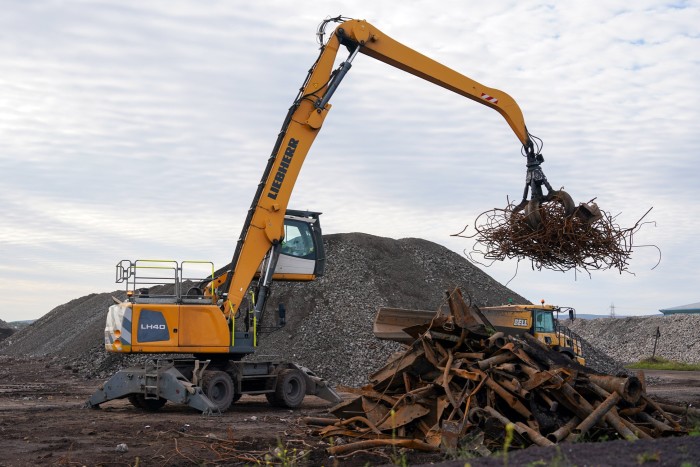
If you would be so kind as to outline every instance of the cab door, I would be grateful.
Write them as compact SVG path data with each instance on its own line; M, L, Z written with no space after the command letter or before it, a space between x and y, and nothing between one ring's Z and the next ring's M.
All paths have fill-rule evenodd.
M319 219L320 213L288 210L284 223L284 231L285 235L280 249L280 253L273 278L275 280L312 280L316 277L323 275L325 262L322 234Z

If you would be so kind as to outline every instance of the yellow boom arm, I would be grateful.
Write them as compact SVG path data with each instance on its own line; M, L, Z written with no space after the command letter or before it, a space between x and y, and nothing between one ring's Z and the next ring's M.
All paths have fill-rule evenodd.
M331 107L329 100L351 65L352 59L359 52L417 76L498 111L504 118L529 153L532 146L520 107L507 93L483 85L409 48L386 35L364 20L347 20L339 25L322 48L286 118L250 208L231 263L233 274L229 274L223 287L227 295L224 310L226 314L235 313L245 296L246 291L261 262L272 246L282 241L284 216L293 189L306 156ZM334 70L334 62L341 44L350 50L349 58Z

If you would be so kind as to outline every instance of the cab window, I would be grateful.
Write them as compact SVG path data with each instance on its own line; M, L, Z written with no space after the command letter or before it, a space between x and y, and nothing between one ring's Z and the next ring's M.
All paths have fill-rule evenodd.
M535 310L535 332L550 333L555 332L554 326L553 313L540 310Z
M284 224L285 234L280 253L296 257L311 259L315 258L315 252L312 233L309 224L304 222L288 219L286 219Z

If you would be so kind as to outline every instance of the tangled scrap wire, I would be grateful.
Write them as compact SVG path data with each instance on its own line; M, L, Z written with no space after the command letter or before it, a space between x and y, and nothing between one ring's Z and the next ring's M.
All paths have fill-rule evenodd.
M509 259L530 259L533 270L547 269L564 272L572 269L585 271L589 274L594 270L616 269L621 273L628 270L628 264L634 244L633 237L647 222L641 222L651 210L651 207L631 228L622 228L616 222L615 217L601 210L601 218L589 224L577 212L582 208L578 207L572 216L565 216L564 207L558 202L541 203L540 210L542 221L538 229L529 227L523 212L514 212L515 205L510 202L505 209L495 209L484 212L478 216L475 222L475 233L467 236L461 233L454 235L477 240L472 250L468 255L473 262L477 256L489 261Z

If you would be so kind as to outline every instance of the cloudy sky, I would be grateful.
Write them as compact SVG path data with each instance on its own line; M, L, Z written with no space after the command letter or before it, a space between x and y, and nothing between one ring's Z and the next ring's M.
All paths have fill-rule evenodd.
M624 226L630 226L653 205L649 218L657 222L639 231L634 243L659 246L662 260L653 247L635 249L628 275L609 270L584 274L532 271L528 263L503 262L483 270L532 300L574 306L580 313L617 314L654 314L660 308L699 302L700 160L700 1L564 1L556 2L522 1L294 1L1 1L0 29L0 318L7 321L37 318L63 302L94 292L114 291L114 264L125 258L211 259L219 266L230 260L245 215L287 109L317 54L315 26L330 14L366 19L388 35L486 85L508 92L522 107L529 130L544 140L545 172L555 187L564 186L577 202L594 198ZM469 241L451 237L482 212L521 196L525 170L519 142L497 112L361 55L332 101L333 108L307 159L289 207L321 211L325 234L356 231L395 238L422 237L459 252L472 249Z

